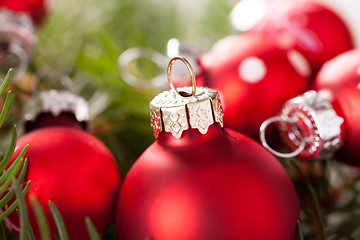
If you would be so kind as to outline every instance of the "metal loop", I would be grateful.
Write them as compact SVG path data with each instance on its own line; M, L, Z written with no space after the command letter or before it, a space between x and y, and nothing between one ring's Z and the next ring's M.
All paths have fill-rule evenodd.
M190 74L192 82L192 92L191 96L195 96L196 90L196 82L195 73L191 65L184 57L178 56L171 59L168 65L167 71L168 81L171 88L173 90L178 94L180 95L180 94L176 89L173 84L173 82L171 76L171 71L173 63L177 60L179 60L183 62L187 68Z
M124 81L131 86L142 89L146 89L157 88L164 86L166 81L165 80L164 66L166 66L168 59L167 57L156 51L149 48L129 48L120 55L118 60L118 64L120 71L121 76L122 76ZM158 66L162 71L160 74L150 79L139 79L129 72L129 64L136 59L146 59L150 60Z
M266 140L265 133L266 130L269 125L275 122L287 122L296 125L297 128L300 129L296 121L290 118L277 116L268 119L261 124L260 128L259 135L262 145L273 154L279 157L284 158L290 158L294 157L298 155L305 149L306 143L306 138L304 137L302 138L299 146L295 151L288 153L282 153L275 150L269 146Z

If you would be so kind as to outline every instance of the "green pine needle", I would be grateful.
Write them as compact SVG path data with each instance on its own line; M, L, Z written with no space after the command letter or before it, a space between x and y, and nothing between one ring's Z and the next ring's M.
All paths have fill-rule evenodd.
M18 205L18 199L14 201L10 206L10 207L5 210L0 216L0 222L2 221L13 212ZM26 195L29 189L30 185L30 181L29 180L23 191L22 192L23 195ZM14 185L15 193L16 191L15 187ZM19 184L18 185L19 187ZM21 190L20 191L21 193Z
M15 194L15 192L14 188L11 188L11 189L4 197L0 199L0 208L4 207L12 198ZM27 170L28 162L26 158L24 162L24 163L18 178L17 180L19 184L21 184L25 177Z
M9 82L10 78L12 74L12 69L10 68L7 73L5 77L3 82L0 87L0 97L3 94Z
M49 200L49 205L55 222L59 233L59 239L62 240L67 240L69 239L68 236L65 224L61 215L59 211L55 205L50 201Z
M28 181L28 183L25 188L23 192L21 191L20 186L16 179L13 179L13 186L15 190L16 195L19 208L20 226L20 233L19 240L26 240L28 225L28 218L27 209L24 196L27 192L28 189L30 185L30 181ZM26 189L26 193L25 191Z
M90 218L89 217L85 217L85 221L87 228L90 238L90 240L101 240L101 238L92 222Z
M10 167L0 178L0 183L2 184L0 188L0 193L3 194L9 187L11 183L13 177L15 177L19 172L23 163L23 159L21 158L22 159L17 159Z
M10 111L15 99L10 90L7 94L3 108L0 115L0 127L1 127Z
M31 204L32 202L32 207L34 211L36 219L39 229L41 237L42 240L51 240L51 236L49 228L48 222L43 209L39 202L36 198L35 196L30 196Z
M27 233L28 240L36 240L35 237L33 230L30 223L28 219L25 219L26 224L24 232L28 232Z
M12 138L11 139L10 145L7 152L4 157L0 163L0 172L3 172L6 167L8 164L14 152L16 144L17 138L17 131L16 126L14 126L12 134Z
M299 220L297 220L297 228L299 235L299 240L304 240L304 238L302 230L302 226Z

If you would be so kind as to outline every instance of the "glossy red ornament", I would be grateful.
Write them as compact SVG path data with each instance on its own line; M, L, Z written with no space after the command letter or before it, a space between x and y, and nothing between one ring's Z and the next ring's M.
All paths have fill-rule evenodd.
M341 53L354 48L353 39L348 27L336 11L316 1L300 1L282 1L271 8L266 16L250 31L260 33L286 49L294 49L302 53L309 62L315 74L318 71L323 63Z
M111 153L101 141L85 131L88 114L85 100L67 91L58 91L52 90L42 92L27 103L25 116L27 133L18 140L14 154L9 164L13 162L25 146L29 145L25 156L28 160L29 165L25 181L32 180L28 193L25 197L28 206L29 220L34 231L36 239L40 239L39 233L34 215L31 206L31 197L34 196L40 203L44 209L50 228L52 236L58 232L49 207L49 199L56 205L63 217L69 236L70 240L89 239L84 217L89 216L100 234L104 233L114 220L117 196L120 189L121 177L115 160ZM19 230L18 215L14 213L6 219L7 225L15 231Z
M340 89L344 87L355 87L359 86L360 82L360 49L355 49L343 53L325 63L320 70L315 79L314 86L314 90L326 89L332 92L336 92Z
M258 130L261 124L264 120L277 113L285 101L302 93L308 89L309 85L310 68L307 62L300 53L293 50L287 51L280 48L272 42L268 41L264 41L263 37L259 35L246 33L238 36L230 36L223 39L214 45L213 49L200 58L200 64L203 68L206 85L219 91L223 100L224 108L224 122L226 127L236 130L249 136L254 139L258 139Z
M0 8L4 7L14 11L17 12L24 12L30 14L31 17L33 21L37 24L41 23L44 19L45 18L48 11L47 6L47 1L45 0L1 0L0 3Z
M175 239L197 240L206 239L251 239L255 240L272 239L283 240L296 239L296 222L300 216L298 199L289 177L277 159L253 140L237 132L221 128L222 120L221 104L215 93L206 88L197 88L193 95L190 88L176 90L172 89L160 94L150 103L154 135L159 137L138 159L127 174L120 192L117 208L116 225L118 239L153 239L162 240ZM203 96L210 92L211 101ZM178 96L175 91L181 92Z

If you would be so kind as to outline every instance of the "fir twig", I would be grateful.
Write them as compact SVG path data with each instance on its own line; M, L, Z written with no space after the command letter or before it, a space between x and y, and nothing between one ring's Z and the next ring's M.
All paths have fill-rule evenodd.
M299 220L297 220L297 228L299 235L299 240L304 240L304 238L302 230L302 226Z
M14 201L0 216L0 222L2 221L13 212L18 205L18 199ZM29 189L30 185L30 181L29 181L22 192L23 195L26 195ZM20 218L21 220L21 215ZM16 193L16 190L15 191Z
M19 240L26 240L28 226L29 226L28 222L28 218L26 205L24 195L21 190L20 187L19 183L15 180L17 179L13 179L13 186L16 194L17 200L19 206L20 226L20 233ZM30 184L30 180L27 185L29 188ZM26 188L25 186L25 188L24 191Z
M298 165L294 160L290 160L292 164L299 173L302 178L304 181L309 191L314 204L315 209L319 224L320 230L320 238L324 240L325 240L324 220L323 220L321 212L319 203L318 198L314 189L310 182L305 175L301 169Z
M8 114L9 113L14 101L14 97L11 92L10 90L7 94L3 108L0 115L0 127L1 127L5 120Z
M3 81L3 82L0 87L0 95L1 97L4 92L9 82L10 78L12 74L12 69L10 68L7 73Z
M87 228L90 238L90 240L101 240L101 238L92 222L90 218L86 216L85 221Z
M23 162L22 158L20 158L15 161L14 162L9 168L0 178L0 184L2 184L0 188L0 193L4 193L7 190L11 183L12 179L12 177L15 177L19 171L21 167Z
M51 237L48 223L43 209L39 202L36 198L35 196L30 196L30 200L35 214L36 219L39 229L41 237L42 240L51 240Z
M16 144L17 138L17 133L16 126L14 126L12 134L12 138L11 139L10 145L7 152L4 157L0 163L0 172L3 172L6 167L8 164L14 152Z
M10 191L2 198L0 200L0 208L4 207L11 199L14 196L15 192L14 188L12 187ZM22 169L17 180L20 185L24 179L25 175L26 175L28 163L27 159L25 159Z
M49 205L55 222L59 233L59 239L62 240L67 240L69 239L68 236L65 224L61 215L59 211L55 205L50 201L49 200Z

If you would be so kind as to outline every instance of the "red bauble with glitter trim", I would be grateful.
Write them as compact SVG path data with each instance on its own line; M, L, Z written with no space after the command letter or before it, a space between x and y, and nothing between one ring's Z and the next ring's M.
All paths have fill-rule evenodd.
M358 87L360 83L360 49L355 49L343 53L325 63L317 75L315 79L314 85L314 89L317 90L326 89L332 92L336 92L345 87Z
M260 125L264 120L277 113L285 101L302 93L308 89L309 85L310 68L304 57L298 52L293 50L287 51L280 48L272 42L265 41L261 35L247 33L242 35L226 37L215 44L213 48L200 59L200 63L203 69L206 85L219 91L222 97L224 108L224 120L225 126L238 131L247 135L254 139L258 139L258 133Z
M250 31L260 33L269 39L275 42L286 49L294 49L302 53L309 62L315 74L318 71L323 63L341 53L354 48L353 40L348 27L341 18L335 11L320 3L315 1L284 1L272 7L262 21L260 22Z
M75 129L67 127L50 127L32 131L18 140L15 152L10 163L15 159L26 145L30 145L25 156L28 160L29 164L27 175L24 181L32 180L29 191L25 197L27 202L29 213L30 223L34 230L36 239L40 239L40 237L34 216L31 209L30 197L33 196L37 198L44 209L49 222L52 235L57 232L55 224L48 204L50 199L56 205L63 217L70 239L75 240L89 238L84 220L85 216L89 216L99 232L102 233L107 229L114 220L116 201L121 181L117 166L113 157L105 145L96 138L82 130ZM6 220L10 227L18 226L18 217L15 212Z
M46 16L48 11L47 6L48 5L47 0L3 0L1 1L0 2L0 8L4 7L14 11L17 12L24 12L30 14L31 17L36 24L38 24L43 21Z

